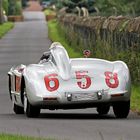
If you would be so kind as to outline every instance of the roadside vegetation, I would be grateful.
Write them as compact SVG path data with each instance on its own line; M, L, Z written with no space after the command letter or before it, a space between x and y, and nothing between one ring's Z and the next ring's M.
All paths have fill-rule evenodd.
M132 88L132 94L131 101L132 99L131 105L131 109L134 111L138 112L139 116L140 114L140 86L138 85L133 85Z
M7 22L1 25L0 26L0 38L2 38L8 31L14 27L14 24L11 22Z
M49 38L53 41L57 41L61 43L66 49L67 50L70 57L72 58L77 57L81 57L83 56L81 52L82 51L77 51L73 48L76 48L72 43L68 41L68 39L65 35L65 34L61 29L57 20L52 20L48 22L49 34ZM140 112L140 86L135 84L132 86L131 107L131 108L133 111ZM97 52L95 53L99 53L101 52Z
M44 139L42 138L38 138L28 137L16 135L4 134L0 134L0 140L53 140L55 139L48 138Z
M3 0L3 9L6 13L7 16L12 15L22 15L22 6L25 5L25 0L20 1L22 0Z
M68 41L65 37L64 33L60 28L58 23L57 20L52 20L48 22L49 33L49 37L53 42L56 41L54 42L59 42L65 47L68 52L69 56L72 58L78 57L82 57L82 54L78 52L73 49L75 47L71 47L71 46L68 42Z
M44 12L44 13L46 16L49 15L56 15L56 14L53 10L49 9L46 9Z
M120 15L135 16L139 16L140 14L140 7L139 9L140 1L138 0L116 0L118 1L114 0L48 0L46 1L51 1L51 3L56 5L57 9L60 9L64 7L64 6L67 7L67 12L70 13L76 13L76 11L75 7L83 7L87 8L90 14L94 16L95 15L109 16L116 15ZM43 0L41 1L45 1L47 0Z

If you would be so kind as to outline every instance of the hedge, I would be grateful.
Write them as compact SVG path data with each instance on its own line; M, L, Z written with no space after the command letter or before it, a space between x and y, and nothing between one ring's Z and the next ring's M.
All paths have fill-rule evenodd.
M9 0L8 14L9 15L21 15L22 13L22 5L21 0Z

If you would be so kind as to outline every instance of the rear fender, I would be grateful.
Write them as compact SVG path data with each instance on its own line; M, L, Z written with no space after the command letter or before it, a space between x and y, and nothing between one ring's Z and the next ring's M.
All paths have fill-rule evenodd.
M120 61L116 61L115 63L114 61L114 68L113 73L117 73L118 75L119 82L119 86L115 89L111 89L110 87L110 92L113 93L125 93L124 97L125 96L127 100L130 100L131 92L131 79L128 67L127 66L124 62Z

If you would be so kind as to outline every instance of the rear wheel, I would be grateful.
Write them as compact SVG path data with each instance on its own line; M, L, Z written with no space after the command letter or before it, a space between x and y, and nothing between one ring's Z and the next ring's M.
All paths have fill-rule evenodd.
M130 110L130 101L122 101L124 102L120 102L114 103L113 108L114 113L117 119L118 118L127 118L128 115Z
M27 117L31 118L35 118L39 116L40 114L40 108L33 106L30 104L25 94L24 96L24 111Z
M16 115L17 114L24 114L24 110L23 107L21 107L17 105L14 103L13 108L13 109Z
M102 105L98 107L97 106L97 111L99 115L104 115L108 114L108 113L110 109L110 105Z

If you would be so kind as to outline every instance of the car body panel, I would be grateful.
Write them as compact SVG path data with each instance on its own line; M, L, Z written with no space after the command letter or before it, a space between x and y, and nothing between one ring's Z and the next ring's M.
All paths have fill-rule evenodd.
M110 103L118 101L129 101L131 93L131 81L128 67L124 62L120 61L111 62L106 60L91 58L81 58L69 59L68 55L65 49L58 43L53 43L50 49L50 55L49 59L45 60L41 60L38 64L31 64L27 66L21 64L20 66L12 67L8 74L10 78L11 82L11 90L12 98L17 105L23 106L22 95L23 94L21 89L22 85L22 79L24 79L26 89L25 91L27 95L29 101L32 105L41 106L46 106L57 105L55 106L61 105L66 106L64 105L85 104L90 104L94 103L95 105L99 103ZM71 101L69 97L69 96L71 96Z

